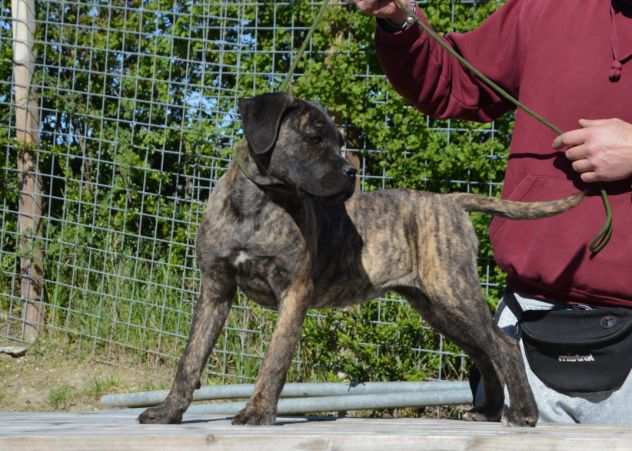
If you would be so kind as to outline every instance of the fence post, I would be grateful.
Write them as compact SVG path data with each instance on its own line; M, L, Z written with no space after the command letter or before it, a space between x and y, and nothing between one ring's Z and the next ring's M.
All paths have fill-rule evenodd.
M32 343L37 337L44 320L44 306L42 302L43 284L43 258L39 240L42 211L42 203L41 186L36 155L36 148L39 143L39 112L34 90L31 84L34 70L34 61L33 48L35 29L35 7L34 0L12 0L13 66L16 125L16 139L18 143L18 155L17 166L19 187L18 226L20 265L20 286L23 305L22 318L22 337L28 343Z

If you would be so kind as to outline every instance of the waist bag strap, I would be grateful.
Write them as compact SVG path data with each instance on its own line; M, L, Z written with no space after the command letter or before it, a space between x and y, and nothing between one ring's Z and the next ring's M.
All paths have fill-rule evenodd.
M524 311L520 305L513 291L509 289L506 289L503 296L503 300L505 304L515 316L519 322L521 321Z

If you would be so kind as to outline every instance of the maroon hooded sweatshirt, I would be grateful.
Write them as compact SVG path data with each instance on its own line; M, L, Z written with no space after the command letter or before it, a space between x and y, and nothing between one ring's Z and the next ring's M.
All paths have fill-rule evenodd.
M565 131L579 128L578 119L618 118L632 122L632 0L509 0L477 29L467 33L451 33L446 36L451 45L480 70L526 104ZM587 188L591 194L578 207L553 217L528 221L495 218L490 227L490 235L497 263L508 273L509 286L525 294L559 301L632 306L632 211L631 180L604 184L609 193L613 214L613 235L609 244L598 254L592 256L587 245L604 224L605 216L597 185L583 184L562 152L552 149L553 132L521 111L517 111L502 198L523 201L553 200ZM458 118L479 121L490 121L515 108L469 72L426 34L413 27L392 34L378 24L376 39L379 60L388 78L397 91L422 111L435 118Z

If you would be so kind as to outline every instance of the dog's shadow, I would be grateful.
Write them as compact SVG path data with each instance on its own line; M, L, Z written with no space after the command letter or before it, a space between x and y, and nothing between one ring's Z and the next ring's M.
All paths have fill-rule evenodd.
M274 424L280 426L295 424L300 424L316 422L325 422L334 421L344 417L340 417L333 415L320 415L317 416L292 417L291 421L287 420L283 421L283 417Z
M318 422L335 421L343 417L339 417L334 415L313 415L311 416L282 416L276 419L278 420L271 426L283 426L297 424L304 424ZM208 419L197 419L185 420L180 424L187 424L210 423L223 422L232 420L233 416L231 415Z

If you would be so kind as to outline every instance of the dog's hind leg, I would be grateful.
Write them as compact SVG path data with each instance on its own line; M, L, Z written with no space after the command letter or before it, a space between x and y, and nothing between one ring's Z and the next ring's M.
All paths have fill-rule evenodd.
M463 419L478 421L500 421L502 415L511 425L534 426L537 419L537 410L534 399L528 384L519 349L514 340L504 334L494 323L481 295L474 297L467 297L467 293L462 291L458 293L449 292L444 294L452 299L457 295L464 301L455 304L437 295L433 295L432 300L418 299L411 302L426 321L443 335L457 344L469 355L480 370L485 380L485 404L466 413ZM504 410L504 384L508 389L510 400L509 410Z
M279 315L273 334L255 385L254 393L245 406L233 419L232 423L236 425L265 425L274 424L278 400L284 384L292 359L293 354L300 337L304 318L309 304L309 298L312 293L312 284L308 273L299 280L295 281L284 296L280 304Z
M533 426L537 420L537 407L528 383L520 351L517 342L503 333L495 323L482 295L476 265L476 247L467 245L468 241L459 242L427 244L423 250L426 258L420 272L420 278L422 297L413 304L430 324L465 350L479 367L485 380L486 405L470 412L470 419L479 420L498 420L502 413L503 419L512 424ZM503 388L506 384L510 400L509 410L503 410Z
M452 318L445 320L442 315L435 315L434 306L430 307L428 299L420 293L416 293L412 290L407 290L401 294L405 296L413 307L421 314L422 318L438 331L461 347L474 362L484 375L486 379L485 388L485 405L477 411L472 410L466 413L466 419L482 421L497 421L501 420L504 399L503 388L489 355L489 348L492 343L484 343L484 347L479 345L480 340L478 336L482 333L488 335L482 331L471 331L473 324L462 325L458 319L456 323L449 322ZM486 321L482 324L478 323L475 327L484 328ZM492 341L491 336L488 341Z
M203 275L201 290L194 312L194 316L187 346L178 364L176 375L170 392L164 402L156 406L146 409L139 417L139 423L180 423L184 412L191 403L194 390L200 387L200 377L204 366L222 329L231 307L236 288L235 280L226 272L218 271L211 274Z
M441 333L452 340L469 354L480 369L485 380L486 405L470 413L470 419L496 420L501 417L513 425L535 425L538 416L536 403L529 385L517 342L503 333L494 322L490 311L481 292L476 262L477 254L477 239L467 214L453 204L440 201L436 197L432 215L424 216L424 221L418 223L417 253L419 257L417 266L418 278L416 283L419 295L410 301L425 320ZM504 409L504 385L508 388L510 409Z

